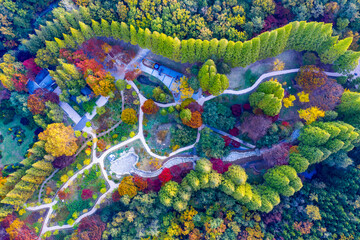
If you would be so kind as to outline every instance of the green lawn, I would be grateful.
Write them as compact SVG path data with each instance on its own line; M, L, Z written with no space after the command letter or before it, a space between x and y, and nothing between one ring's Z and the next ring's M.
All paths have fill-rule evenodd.
M0 124L0 133L3 135L4 139L3 143L0 143L0 151L2 151L2 156L3 156L0 162L2 165L13 164L21 161L25 158L23 157L28 149L33 140L34 132L30 130L25 126L23 126L20 122L20 118L16 117L15 117L14 121L6 125L4 125L1 121ZM25 134L25 138L23 140L22 138L23 142L19 147L15 138L13 141L12 136L14 134L7 134L9 128L12 128L16 126L20 126L23 129Z

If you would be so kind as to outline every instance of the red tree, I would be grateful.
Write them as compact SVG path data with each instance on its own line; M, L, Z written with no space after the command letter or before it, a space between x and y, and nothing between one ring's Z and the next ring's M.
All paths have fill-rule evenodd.
M222 136L222 138L223 138L225 143L225 147L229 146L231 142L232 141L230 137L226 136Z
M242 112L242 109L241 104L235 104L231 106L232 114L236 117L240 116Z
M135 185L138 189L139 191L143 191L147 189L148 185L147 181L145 181L147 180L139 176L135 176L133 179L133 181Z
M80 68L81 71L85 78L89 75L95 74L101 70L103 70L103 66L100 64L94 59L86 59L77 63L76 64L77 67Z
M148 189L154 191L154 192L158 192L161 188L161 182L158 178L154 179L149 178L147 179L148 185Z
M112 195L112 198L114 202L116 202L120 201L121 197L118 191L114 191Z
M86 200L92 197L93 193L90 189L83 189L82 191L81 198L84 200Z
M229 130L229 133L233 136L238 136L240 132L238 128L236 127L232 128L234 129Z
M165 183L171 180L173 176L172 176L169 168L164 168L160 175L159 176L159 180L164 183Z
M15 90L16 91L20 92L25 91L27 92L27 87L26 85L28 81L27 77L23 74L17 73L13 75L11 80L12 80L14 84Z
M41 68L37 66L35 62L34 63L34 58L32 58L25 60L23 63L24 67L29 71L31 72L35 75L37 75L41 70Z
M194 101L190 103L185 107L184 108L190 109L191 112L198 112L202 114L204 110L203 111L203 107L200 104L195 101Z
M81 220L78 229L77 229L81 240L101 240L101 238L102 234L105 229L106 225L104 222L102 222L99 215L91 215L93 216L86 217Z
M241 146L240 142L234 140L233 139L231 143L235 148L239 148Z

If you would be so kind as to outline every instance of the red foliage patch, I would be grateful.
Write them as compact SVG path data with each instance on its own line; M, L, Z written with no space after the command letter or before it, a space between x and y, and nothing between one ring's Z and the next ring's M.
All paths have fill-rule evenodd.
M118 191L114 191L112 195L112 200L115 202L121 201L120 200L121 197Z
M240 116L242 112L242 108L241 104L235 104L231 106L231 110L233 115L236 117Z
M23 63L24 67L29 71L36 75L40 72L42 68L38 67L34 61L34 58L32 58L25 60Z
M236 127L232 128L234 129L229 130L229 133L233 136L238 136L240 132L238 128Z
M175 166L170 167L170 171L173 177L180 176L182 172L182 170L180 166L179 165L175 165Z
M224 164L222 160L221 159L217 159L213 158L214 159L210 159L210 160L212 163L213 170L217 171L219 173L223 173L224 171Z
M147 179L148 185L148 189L153 191L158 192L161 188L161 182L158 178L154 179L149 178Z
M245 103L247 104L243 104L243 109L247 111L251 110L251 107L249 103Z
M231 143L235 148L239 148L241 146L240 142L234 140L233 139Z
M285 121L284 122L283 120L281 124L286 127L288 127L290 125L289 122Z
M100 240L103 232L105 230L106 224L102 222L99 215L94 215L92 216L86 217L81 220L79 226L77 230L81 239L96 240Z
M159 180L162 182L166 182L165 183L171 180L173 176L171 174L170 169L166 168L165 168L164 169L159 176Z
M225 147L229 146L231 142L232 141L230 137L226 136L222 136L222 138L223 138L225 143Z
M192 113L197 111L198 112L202 114L203 112L204 111L202 106L195 101L190 103L185 107L185 109L189 109Z
M83 189L81 196L82 199L85 200L90 199L92 197L93 193L90 189Z

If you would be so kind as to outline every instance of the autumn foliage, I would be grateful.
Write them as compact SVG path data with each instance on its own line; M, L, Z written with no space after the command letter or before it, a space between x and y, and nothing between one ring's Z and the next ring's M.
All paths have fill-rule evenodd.
M135 176L133 179L135 185L138 189L140 191L144 191L146 188L147 190L148 184L147 182L146 179L143 178L138 176Z
M27 87L26 85L28 81L28 79L25 75L20 73L17 73L12 76L11 81L13 81L15 89L15 91L21 92L23 91L27 91Z
M325 82L327 80L327 76L323 71L323 70L313 65L307 65L309 66L305 66L301 67L299 72L295 79L298 85L302 87L303 88L305 92L310 92L318 87L322 86Z
M90 189L83 189L82 191L81 198L84 200L90 199L92 197L93 193Z
M28 97L27 105L29 109L34 115L39 114L43 114L43 113L45 109L45 103L48 101L58 104L59 102L59 96L56 94L52 92L50 92L46 89L36 89L35 92Z
M165 183L171 180L173 176L172 175L169 168L164 168L164 169L159 176L159 180L164 183Z
M146 100L141 108L144 113L147 114L156 114L154 113L158 112L159 108L152 99L147 99L149 100Z
M39 139L45 141L45 150L49 153L55 157L58 157L63 155L67 156L71 156L75 154L78 148L76 141L77 140L74 134L74 131L71 126L66 127L63 123L55 123L48 125L45 131L39 134Z
M79 235L80 239L85 240L100 240L103 232L105 230L106 224L102 222L99 215L93 215L82 219L77 230Z
M136 195L138 190L133 181L133 177L131 176L128 176L124 177L119 185L118 190L120 196L128 195L128 196L132 198L133 197Z
M125 109L124 109L121 115L121 120L126 123L129 124L134 124L138 121L137 114L135 110L131 108L127 108Z
M115 78L108 72L102 69L90 75L86 78L86 82L91 88L94 91L95 95L101 95L106 97L115 90L115 83L114 85Z
M182 119L183 124L184 124L192 128L197 128L201 127L203 123L201 115L201 113L197 111L193 112L192 112L190 121L186 121L185 119Z

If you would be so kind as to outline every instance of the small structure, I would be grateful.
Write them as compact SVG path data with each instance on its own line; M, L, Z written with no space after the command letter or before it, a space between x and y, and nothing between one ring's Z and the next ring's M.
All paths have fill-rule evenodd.
M117 178L119 178L123 175L127 174L131 174L134 170L135 166L139 159L139 157L135 152L134 148L133 147L128 151L126 151L120 154L120 155L116 160L114 154L112 154L107 157L110 161L110 174L115 174Z
M51 93L57 86L57 85L50 75L48 71L46 69L42 69L39 74L36 76L35 81L28 81L27 86L28 89L30 94L32 94L34 93L36 89L40 88L49 90Z

